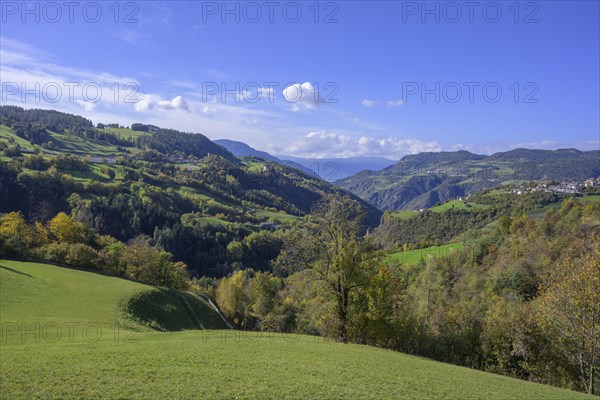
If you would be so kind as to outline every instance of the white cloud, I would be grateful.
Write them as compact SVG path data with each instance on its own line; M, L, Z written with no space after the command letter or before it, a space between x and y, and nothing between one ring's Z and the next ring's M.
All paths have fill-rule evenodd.
M387 107L390 108L399 107L404 105L406 103L402 100L388 100L387 103Z
M151 95L145 95L138 99L139 100L135 103L134 107L136 111L140 112L148 110L152 110L156 104Z
M322 100L318 91L309 81L302 84L296 83L285 88L284 88L282 93L285 100L292 105L292 111L298 111L304 109L315 109L321 104Z
M356 138L349 135L323 131L314 131L288 144L271 146L270 150L277 154L285 154L297 156L314 158L333 157L376 156L381 156L393 159L398 159L407 154L414 154L427 151L441 151L440 143L423 141L416 139L402 139L395 137L380 138L371 136L363 136Z
M370 108L377 104L377 101L366 99L365 99L361 101L362 106L367 107L365 108Z
M159 101L158 106L164 109L169 110L181 110L185 111L189 110L189 105L187 101L181 96L176 96L176 97L169 101L165 100Z
M137 101L134 106L135 110L139 112L154 110L155 108L165 110L172 110L189 111L189 103L181 96L177 96L171 100L162 100L159 95L147 94L138 96Z

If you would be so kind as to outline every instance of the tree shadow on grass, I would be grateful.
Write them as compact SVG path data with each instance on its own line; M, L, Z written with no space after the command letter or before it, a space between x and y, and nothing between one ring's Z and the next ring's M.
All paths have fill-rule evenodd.
M29 274L13 269L12 268L0 265L0 269L1 268L15 273L26 276L33 278L33 276Z

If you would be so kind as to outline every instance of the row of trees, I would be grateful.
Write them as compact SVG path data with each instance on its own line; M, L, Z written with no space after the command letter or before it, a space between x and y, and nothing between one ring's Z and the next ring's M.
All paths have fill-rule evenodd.
M188 288L189 278L186 265L181 262L174 262L172 254L152 245L149 237L141 236L136 237L125 244L108 235L99 235L81 223L74 220L63 212L59 213L45 225L38 221L30 226L20 212L11 212L0 217L0 257L34 258L73 266L103 270L111 274L161 286L183 289Z
M91 121L82 117L53 110L33 109L25 109L21 107L8 105L4 105L0 107L0 124L7 126L11 126L15 124L23 123L28 124L34 124L58 133L62 133L66 130L77 128L92 128L93 126Z

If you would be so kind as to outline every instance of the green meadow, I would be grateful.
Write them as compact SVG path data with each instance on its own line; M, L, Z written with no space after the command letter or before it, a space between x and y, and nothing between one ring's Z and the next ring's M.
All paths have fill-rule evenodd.
M581 399L592 398L584 394L445 364L386 350L366 346L340 344L312 336L224 330L218 315L201 299L191 294L153 287L97 273L27 262L1 261L0 276L1 333L0 360L0 394L6 399L106 399L271 398L376 399Z
M439 246L432 246L421 249L402 251L389 254L387 259L390 260L398 261L403 264L416 265L422 260L426 261L430 257L438 257L446 255L451 252L463 248L463 243L458 242L456 243L451 243Z

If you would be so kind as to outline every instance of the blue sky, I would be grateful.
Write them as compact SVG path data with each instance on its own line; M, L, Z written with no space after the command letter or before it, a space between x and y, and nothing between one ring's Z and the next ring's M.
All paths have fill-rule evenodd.
M31 107L54 108L87 116L95 122L143 122L204 134L212 139L225 138L240 140L271 153L316 157L372 155L396 159L414 152L464 149L489 154L515 147L599 149L600 145L600 2L594 1L480 2L470 10L463 2L347 1L329 2L274 2L271 10L265 2L119 2L77 2L71 11L62 3L29 2L25 11L20 2L2 2L1 57L2 103ZM87 98L81 89L88 84ZM224 97L222 87L230 91Z

